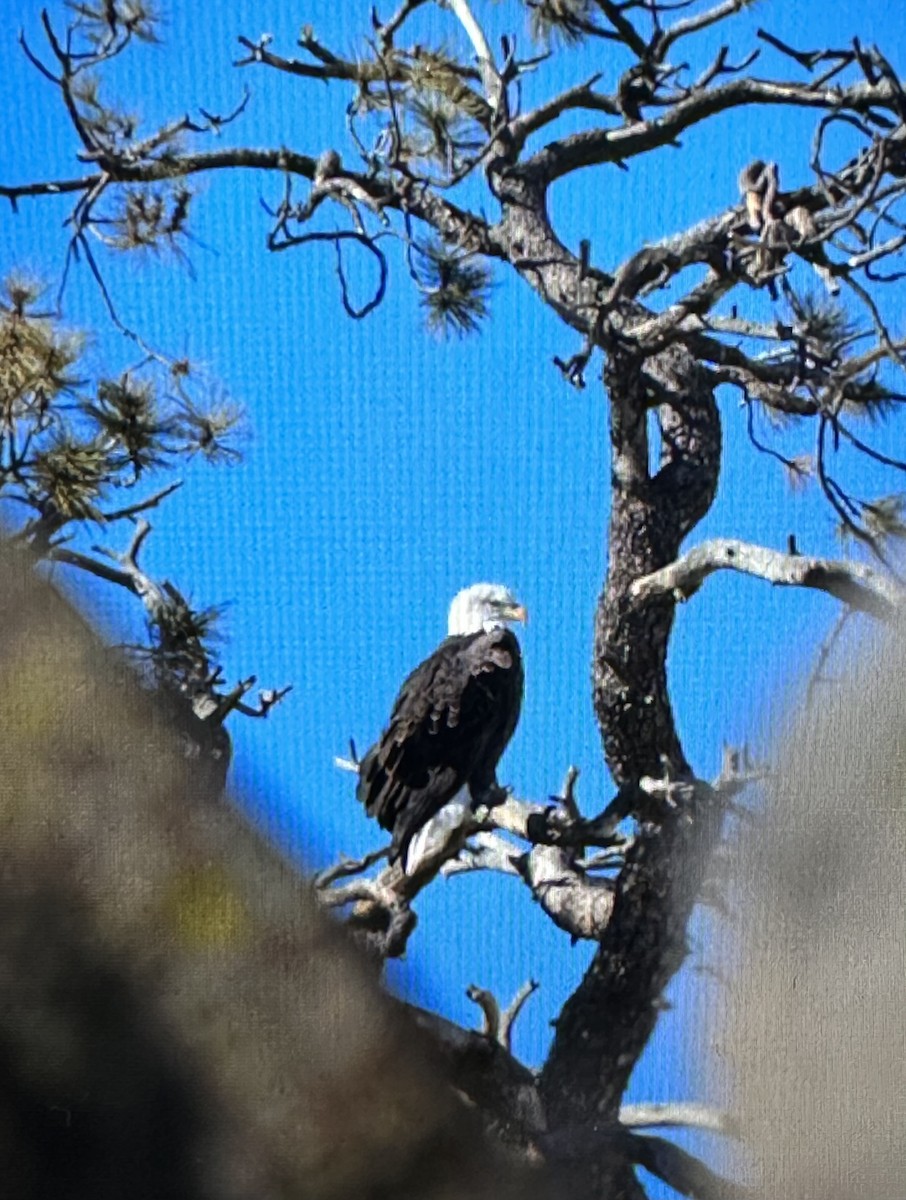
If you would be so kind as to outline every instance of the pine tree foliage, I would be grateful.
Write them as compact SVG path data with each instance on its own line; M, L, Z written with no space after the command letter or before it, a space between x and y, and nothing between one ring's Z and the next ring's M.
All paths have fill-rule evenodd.
M92 378L85 359L85 338L44 308L43 288L30 280L11 276L4 284L0 308L0 513L16 541L49 562L65 564L128 589L142 601L148 626L148 642L132 647L133 658L156 685L188 698L197 715L223 717L238 704L250 684L226 704L215 652L218 608L196 609L171 582L156 583L141 570L136 555L150 528L144 517L180 485L174 475L196 455L215 463L237 458L236 437L243 419L239 406L221 402L207 407L196 398L192 368L186 361L166 362L149 354L114 378ZM109 547L123 537L125 530L132 549L125 555ZM274 701L269 693L264 710Z

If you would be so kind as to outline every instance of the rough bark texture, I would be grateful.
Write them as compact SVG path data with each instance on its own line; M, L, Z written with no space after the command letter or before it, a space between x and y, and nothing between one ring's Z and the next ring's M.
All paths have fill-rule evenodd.
M495 185L506 201L502 225L508 258L530 284L569 321L595 339L606 354L604 380L610 404L611 494L607 576L595 617L593 693L606 759L617 783L631 789L643 776L688 778L692 775L677 735L667 686L666 660L675 602L671 595L638 602L629 597L632 582L674 561L684 538L709 509L717 489L721 443L719 418L710 373L682 348L674 346L646 359L634 352L628 333L650 314L632 303L591 324L584 302L596 283L583 274L578 260L558 240L547 222L543 196L523 179L509 175ZM711 850L719 836L720 818L708 788L699 785L679 807L637 811L645 821L618 882L613 910L590 969L558 1018L554 1043L541 1075L540 1090L553 1140L547 1148L565 1168L571 1164L591 1196L628 1197L643 1194L630 1166L614 1141L611 1153L589 1156L578 1130L615 1128L626 1083L656 1023L662 992L685 957L685 931ZM662 446L659 469L649 471L648 413L655 412Z
M709 374L683 350L673 349L643 363L621 347L619 328L611 334L604 379L610 400L611 468L611 509L608 536L608 572L596 614L593 671L593 696L608 765L618 784L637 783L641 776L686 775L690 771L676 733L667 686L666 657L674 610L673 597L661 597L644 604L633 602L628 591L634 580L672 562L684 537L706 513L715 495L720 462L720 424ZM649 471L648 412L655 408L663 442L662 464L653 478Z
M637 784L642 776L689 777L690 771L677 735L667 688L666 654L674 612L674 599L666 595L644 604L632 603L628 593L633 580L674 560L683 538L708 509L717 488L721 431L708 374L685 353L671 350L641 367L620 346L615 335L609 347L605 378L611 403L612 503L608 542L608 573L596 616L593 673L594 699L608 764L619 784ZM708 787L697 785L683 804L648 812L619 880L613 912L585 977L562 1011L540 1085L552 1129L588 1124L605 1129L616 1125L627 1081L656 1023L662 992L685 957L685 930L710 853L719 834L720 817ZM639 1183L616 1151L593 1164L594 1196L636 1196ZM659 471L650 477L647 413L667 392L671 400L657 409L664 449Z
M606 759L617 783L632 788L644 776L692 777L677 734L667 687L666 659L675 603L671 595L637 602L629 597L632 582L674 561L684 538L707 511L717 490L721 443L719 418L710 373L685 350L674 346L646 359L635 352L629 334L650 315L638 304L623 305L603 319L588 299L598 284L556 237L547 220L544 194L533 177L509 170L491 183L504 202L504 217L497 230L510 262L545 300L605 350L604 381L610 404L611 513L608 534L608 570L595 621L593 693ZM539 1082L549 1128L562 1134L559 1145L576 1147L586 1185L594 1196L636 1195L638 1184L622 1156L615 1152L589 1161L566 1131L616 1126L622 1092L656 1022L661 994L685 956L685 930L720 823L709 789L699 786L681 806L638 812L646 820L618 882L614 907L590 969L556 1022L556 1037ZM662 446L659 468L652 474L649 465L648 413L655 412Z

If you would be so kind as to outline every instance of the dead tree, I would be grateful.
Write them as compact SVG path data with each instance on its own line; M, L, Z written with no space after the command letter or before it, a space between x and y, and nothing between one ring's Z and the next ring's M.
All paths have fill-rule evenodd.
M342 863L320 880L328 903L354 906L351 923L383 954L399 953L413 927L412 898L441 870L498 868L520 877L562 929L598 943L592 965L559 1016L551 1052L537 1077L508 1054L505 1015L483 994L486 1032L473 1036L423 1014L420 1019L446 1050L455 1080L502 1138L595 1198L643 1195L634 1167L641 1164L692 1197L714 1196L723 1185L669 1142L639 1133L620 1105L629 1076L654 1027L663 990L684 959L686 928L731 797L746 772L731 758L716 785L699 780L677 736L665 663L676 608L716 569L742 570L776 584L823 589L851 610L885 618L902 604L902 585L887 543L902 532L901 497L859 498L840 477L833 456L843 442L897 472L906 465L871 448L858 423L903 401L896 382L906 346L885 323L880 286L898 277L890 262L906 245L906 94L882 50L860 44L799 50L760 30L755 47L733 47L733 19L747 1L532 0L507 6L515 22L529 12L542 50L580 39L600 42L602 59L621 62L527 107L521 103L527 73L537 94L546 56L519 57L514 34L493 49L470 0L402 0L391 16L373 11L357 58L344 57L303 28L298 58L286 55L268 39L240 38L239 69L286 74L287 90L325 81L346 88L349 141L345 147L208 147L204 139L241 115L182 117L152 132L139 131L86 82L154 26L139 4L110 4L79 4L77 21L65 38L45 15L46 47L23 46L47 84L56 87L81 145L79 170L68 177L0 186L13 207L34 197L71 196L69 256L86 262L120 326L96 243L120 251L163 241L178 248L191 216L193 177L253 169L274 176L267 247L277 253L324 241L335 246L340 300L350 318L363 319L383 298L390 276L388 248L395 246L433 326L470 332L488 311L488 263L507 266L563 320L566 351L555 362L567 384L583 388L598 361L609 414L611 494L607 571L595 614L593 696L603 751L618 792L605 813L581 817L570 776L556 805L511 800L446 842L419 876L359 877L371 863ZM548 213L548 192L557 181L595 165L623 166L726 112L746 107L815 110L808 181L791 188L772 162L739 163L738 187L724 210L617 263L597 228L598 262L588 241L565 246ZM868 562L811 558L792 542L783 550L722 539L680 551L713 502L723 461L717 389L736 393L748 437L796 478L810 475ZM797 418L812 447L787 457L759 435L755 417ZM356 306L347 285L346 255L369 254L378 266L378 286L367 303ZM725 27L728 42L697 73L691 70L699 34ZM761 293L764 318L740 318L734 296ZM833 135L843 126L854 149L838 160ZM564 115L586 119L579 132L559 133ZM459 58L443 47L458 30L466 48ZM339 231L318 224L324 210L340 217ZM666 304L659 295L669 284L680 297Z

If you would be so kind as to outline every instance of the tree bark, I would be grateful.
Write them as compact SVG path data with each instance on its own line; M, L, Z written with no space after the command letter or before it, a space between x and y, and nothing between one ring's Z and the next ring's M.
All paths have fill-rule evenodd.
M631 582L674 561L683 538L706 513L716 493L720 454L720 424L709 376L685 351L673 348L643 363L627 352L617 329L610 329L604 378L610 396L612 497L608 544L608 573L596 614L593 671L594 700L608 765L620 785L637 785L643 776L692 779L677 733L667 690L666 655L676 602L664 594L642 603L630 599ZM664 989L685 958L685 932L720 825L720 814L709 787L699 783L687 788L682 801L636 812L643 820L618 882L614 908L587 974L562 1011L540 1085L551 1129L615 1128L628 1079L656 1024ZM588 1164L593 1195L630 1198L641 1194L633 1169L616 1150ZM648 412L655 409L662 443L660 467L652 477L649 467Z
M683 350L675 347L644 362L627 350L617 328L609 334L604 379L611 402L611 507L608 536L608 571L596 613L593 670L593 698L608 765L618 785L637 783L642 776L688 776L689 768L677 734L667 687L666 658L675 605L672 596L660 596L643 605L630 598L633 581L674 561L683 539L707 512L717 489L721 443L719 417L708 372ZM662 439L661 468L652 476L649 470L648 412L655 409Z

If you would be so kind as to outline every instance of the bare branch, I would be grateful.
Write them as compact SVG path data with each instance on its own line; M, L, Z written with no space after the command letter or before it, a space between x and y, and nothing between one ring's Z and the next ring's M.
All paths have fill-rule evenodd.
M267 49L269 39L263 38L255 43L243 36L237 37L238 42L250 52L246 57L236 60L234 65L239 67L257 64L263 64L279 71L299 77L360 83L376 82L380 77L380 68L374 63L344 60L334 55L319 54L319 44L310 36L301 38L301 44L320 60L316 65L293 58L286 58Z
M520 872L537 903L556 925L576 940L600 940L612 913L616 895L615 878L588 874L575 863L573 855L557 847L538 846L519 860Z
M510 131L515 144L521 147L530 135L559 118L563 113L575 109L604 112L612 116L620 115L619 107L612 97L596 93L593 89L602 76L597 73L582 83L568 89L526 113L513 119L510 125Z
M691 35L717 23L753 5L756 0L723 0L712 8L695 15L677 21L655 38L652 52L655 59L661 61L665 58L671 47L682 38Z
M12 200L22 197L54 193L88 192L109 178L121 183L153 182L212 171L243 169L288 172L313 180L317 160L310 156L299 154L284 148L268 150L245 148L233 148L220 150L186 154L167 160L153 159L137 164L117 164L116 171L95 173L77 178L57 181L51 184L0 185L0 194Z
M465 994L482 1010L484 1021L481 1035L499 1043L509 1053L511 1049L511 1033L513 1025L526 1001L538 988L539 984L532 979L523 984L506 1009L501 1009L500 1005L493 993L476 985L469 985Z
M183 486L183 480L176 480L146 499L113 511L100 514L106 524L121 519L131 517L155 507L164 499Z
M697 1158L674 1143L663 1138L632 1133L627 1135L625 1150L630 1161L642 1166L682 1195L694 1200L729 1200L748 1196L748 1190L718 1175Z
M643 38L623 13L626 5L614 2L614 0L598 0L599 6L624 44L642 60L647 58L649 49Z
M489 830L481 829L474 835L456 858L445 862L441 872L446 878L454 875L484 870L496 871L506 875L520 876L518 861L522 851L513 841Z
M132 573L108 565L80 552L74 551L64 546L58 545L50 548L45 556L51 561L73 566L107 582L113 583L134 593L138 593Z
M389 866L372 879L363 879L338 887L329 887L339 879L363 873L378 859L372 855L357 861L344 859L320 875L317 884L322 902L331 908L355 904L350 924L366 930L369 943L380 955L402 954L406 939L381 942L394 915L411 911L412 900L440 873L447 877L469 871L494 870L521 877L543 910L575 939L594 939L600 935L613 905L613 880L590 874L575 861L583 845L603 845L615 852L625 850L626 840L614 835L618 819L606 813L590 821L580 817L573 791L578 772L573 766L566 774L563 796L548 805L534 804L509 796L496 806L473 813L463 806L449 805L421 830L410 846L405 863ZM535 846L528 853L493 830L498 829L517 836ZM340 769L358 774L358 761L336 757L334 762ZM621 860L615 857L609 866L616 870Z
M334 864L315 875L313 882L316 889L324 889L339 879L360 874L388 856L389 847L383 847L356 860L342 857Z
M519 989L507 1007L502 1013L498 1039L507 1051L511 1051L511 1035L513 1026L527 1000L539 989L540 985L536 980L528 979Z
M15 212L17 208L17 203L20 198L37 196L69 194L79 192L88 192L98 179L96 173L87 176L51 181L44 181L20 185L0 185L0 195L10 201Z
M741 1136L737 1121L724 1111L697 1103L676 1101L664 1103L643 1103L622 1106L620 1110L620 1123L627 1128L693 1128L722 1133L735 1137Z
M471 1000L481 1009L483 1016L483 1026L480 1032L484 1036L499 1042L499 1036L501 1020L501 1012L499 1004L492 992L476 985L470 985L466 990L467 997Z
M612 910L615 895L613 874L620 869L629 839L621 839L604 860L579 863L575 848L568 851L554 846L540 845L526 853L507 839L486 831L480 831L462 850L457 858L445 863L442 872L447 877L470 871L491 870L520 877L529 888L536 903L555 923L575 940L596 940L602 933ZM590 873L604 867L612 873L609 878Z
M450 8L462 25L472 45L480 65L486 95L494 113L499 110L502 97L502 84L486 36L471 10L468 0L447 0Z
M526 161L521 170L550 184L564 175L587 166L619 162L660 147L674 145L683 132L718 113L745 106L783 106L866 113L875 109L896 111L897 95L891 84L886 79L874 84L859 82L847 88L818 88L808 85L743 77L727 81L712 89L694 93L678 101L665 112L659 112L656 119L641 121L615 128L588 130L550 143ZM903 137L894 135L899 144Z
M666 567L634 582L628 591L632 599L645 604L655 597L670 594L683 600L692 595L709 575L716 571L728 569L757 576L779 586L807 587L823 591L853 608L885 620L890 619L906 600L904 590L891 579L861 563L793 555L733 539L712 539L691 550Z
M281 702L293 689L293 685L289 684L277 689L261 689L258 693L258 703L254 706L243 703L241 698L248 689L243 687L235 689L234 693L222 698L217 706L217 718L222 721L234 709L244 715L252 718L261 719L267 717L271 709ZM250 678L250 687L257 681L254 676Z
M408 18L410 14L426 3L426 0L403 0L396 11L386 22L376 21L376 35L383 53L392 45L395 34Z
M299 42L318 62L314 64L275 54L267 48L269 38L253 42L244 36L237 39L250 53L236 62L237 66L262 64L291 75L328 81L335 80L358 84L361 89L379 83L406 85L414 83L414 71L418 56L393 52L388 40L382 39L380 27L377 32L380 47L377 59L346 60L328 50L316 40L310 30L304 30ZM488 127L493 110L469 84L480 81L487 86L485 78L487 72L482 61L482 71L457 64L455 72L463 98L476 120ZM420 5L412 4L408 11L412 11Z

